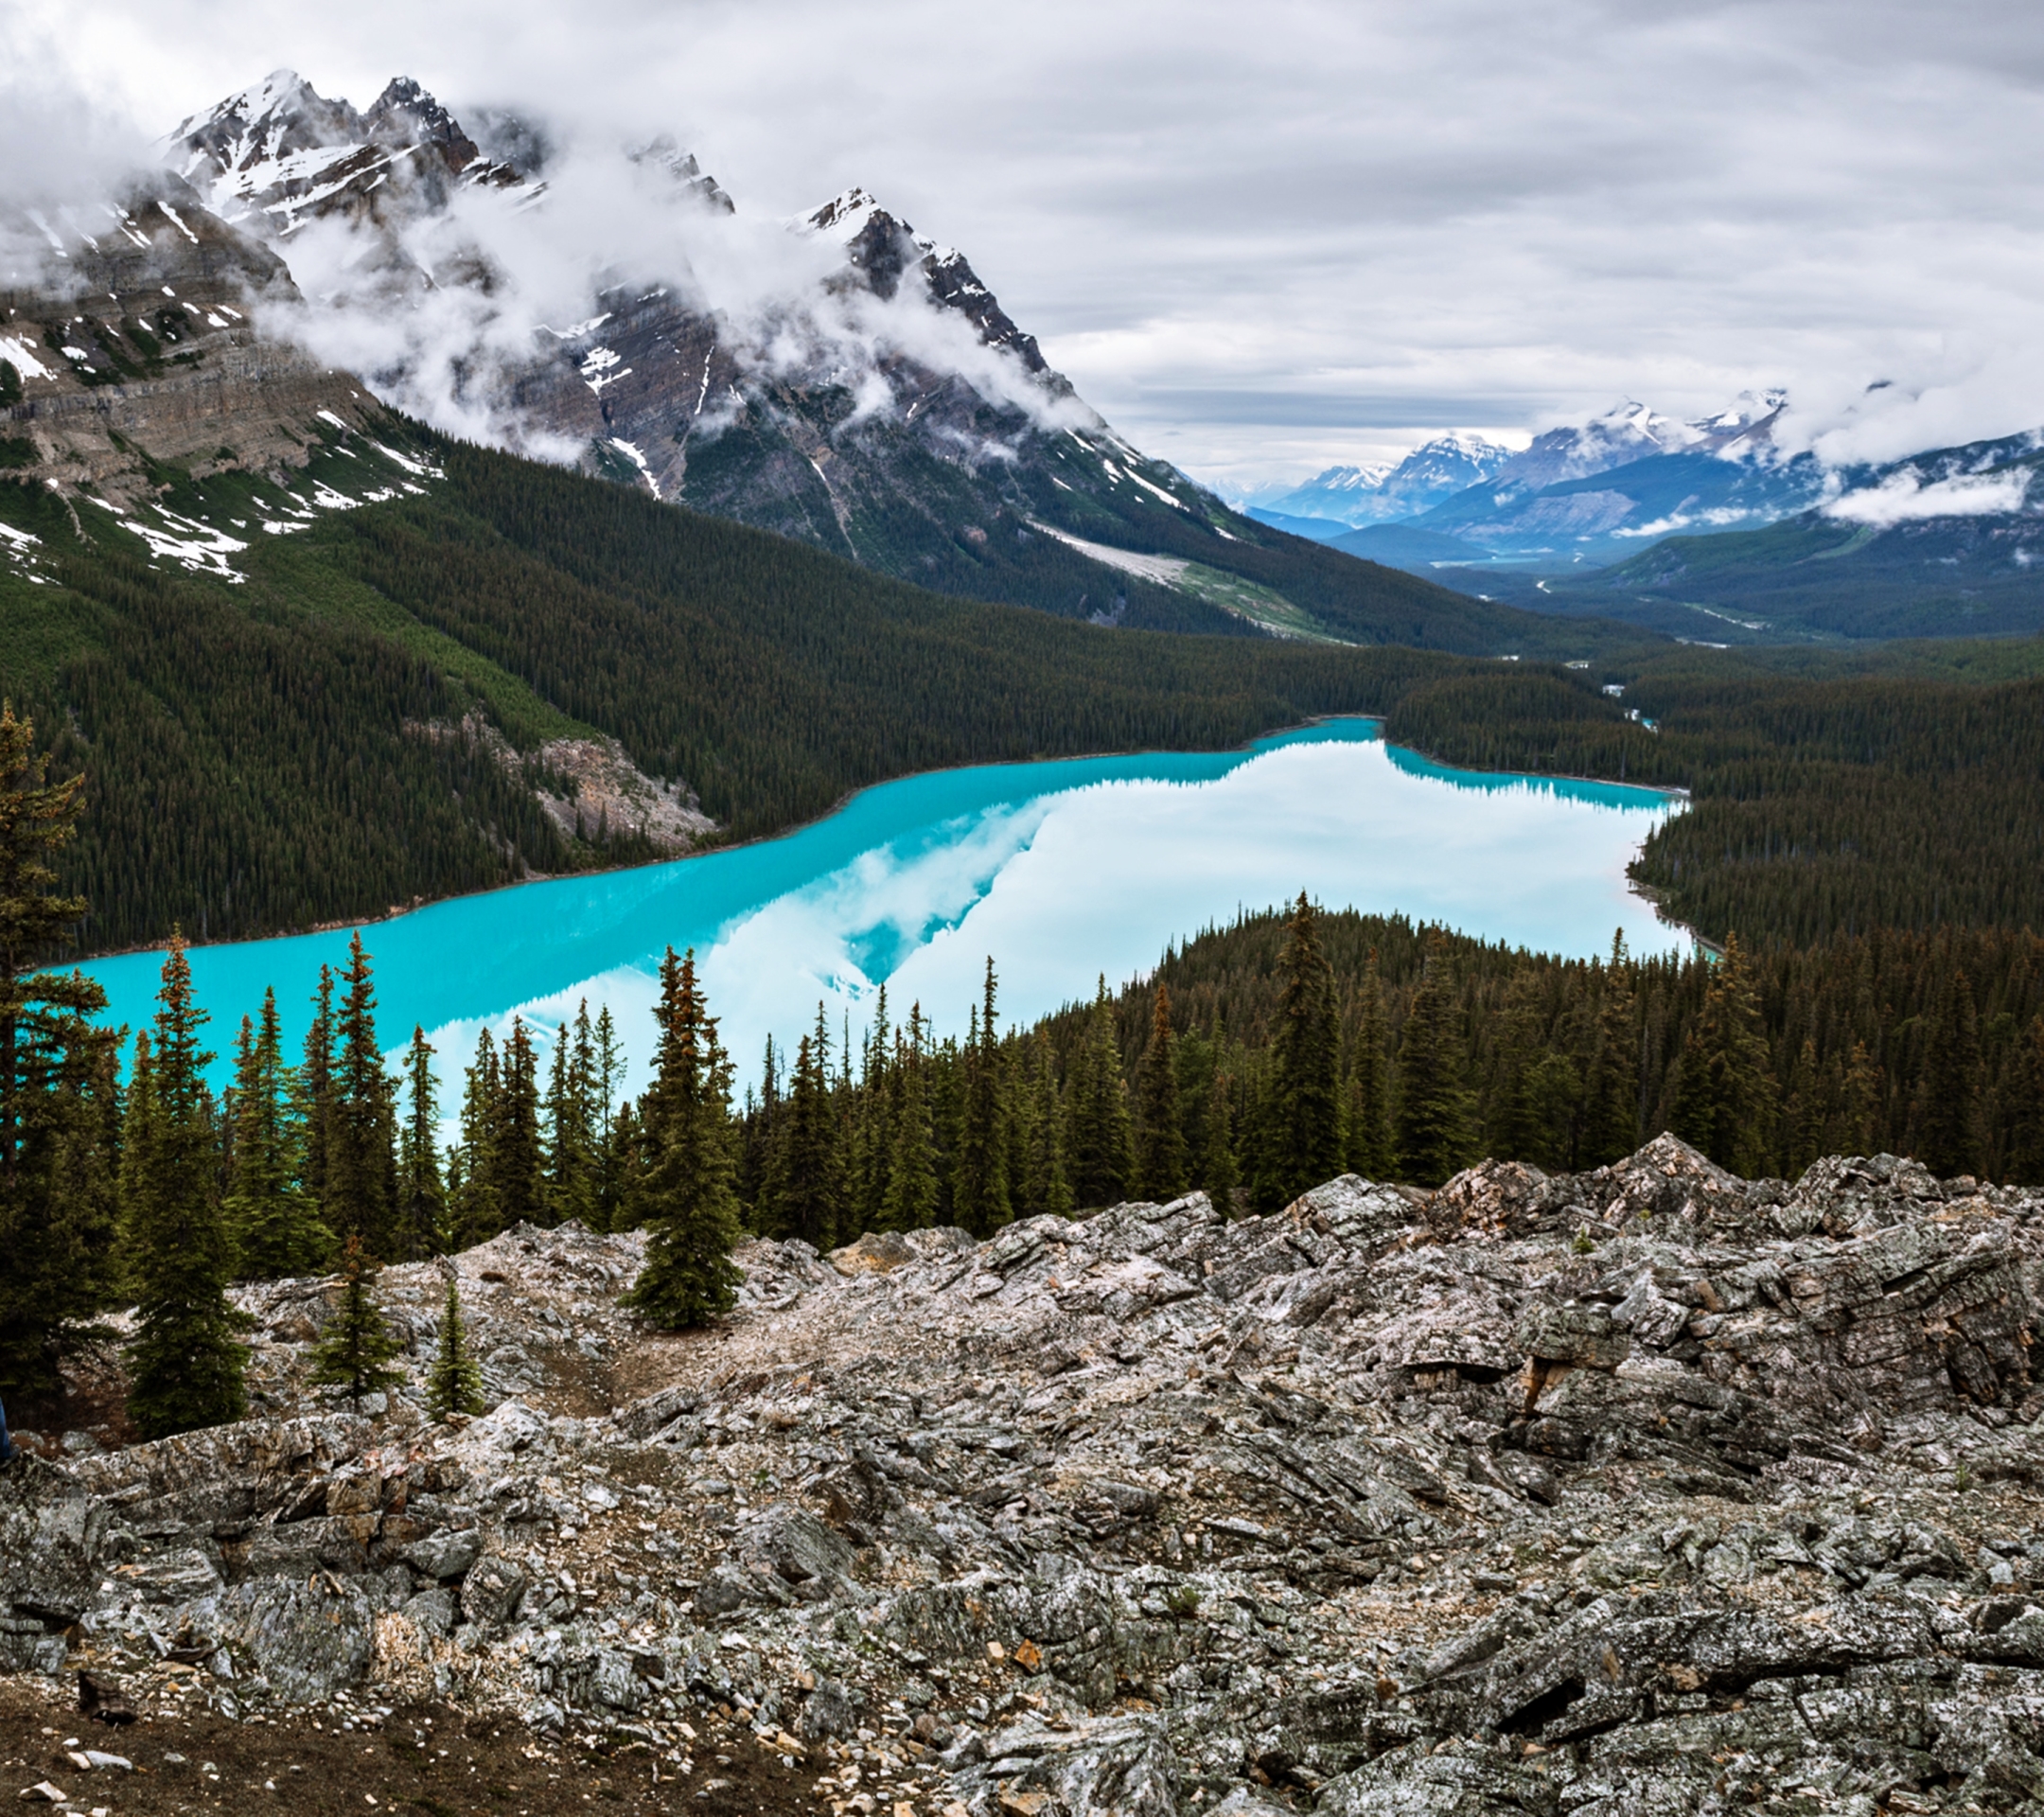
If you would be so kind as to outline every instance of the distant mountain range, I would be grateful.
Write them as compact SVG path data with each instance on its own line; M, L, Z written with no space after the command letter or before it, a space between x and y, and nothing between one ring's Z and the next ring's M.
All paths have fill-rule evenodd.
M1440 437L1420 446L1397 464L1330 467L1301 486L1255 502L1247 514L1259 520L1318 539L1329 539L1345 529L1417 516L1470 488L1491 479L1514 458L1509 449L1481 437L1457 433Z
M752 221L688 152L668 139L604 152L561 152L536 125L503 113L463 122L414 81L399 78L361 110L284 70L177 126L166 168L138 174L114 207L0 226L0 405L8 465L24 478L91 487L182 561L230 570L234 527L161 522L164 462L197 480L228 469L279 475L337 432L369 430L379 403L463 434L784 535L933 590L1131 627L1530 654L1571 653L1595 627L1561 628L1397 570L1357 562L1254 521L1115 432L1050 365L968 262L855 187L792 221Z

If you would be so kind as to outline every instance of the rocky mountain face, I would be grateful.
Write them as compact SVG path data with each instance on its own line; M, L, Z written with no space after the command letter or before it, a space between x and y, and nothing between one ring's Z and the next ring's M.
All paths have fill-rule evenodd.
M1665 1136L1622 1164L1577 1177L1487 1162L1432 1193L1343 1177L1270 1218L1227 1222L1203 1196L1013 1225L984 1244L949 1229L868 1237L825 1258L796 1243L746 1244L742 1305L710 1332L648 1336L617 1310L641 1259L638 1238L520 1228L451 1261L387 1271L381 1294L409 1345L413 1385L355 1414L305 1391L306 1354L334 1283L292 1280L249 1289L260 1419L144 1446L80 1432L0 1477L0 1656L29 1678L79 1668L159 1722L207 1707L246 1720L305 1709L372 1731L433 1700L555 1736L604 1737L612 1769L714 1797L738 1741L784 1766L787 1809L1012 1814L1613 1812L2018 1809L2044 1798L2044 1439L2031 1359L2044 1312L2044 1196L1931 1177L1894 1156L1821 1161L1797 1183L1734 1179ZM460 1281L495 1408L470 1424L428 1427L416 1406L448 1271Z
M258 331L253 312L296 294L284 262L214 217L184 183L165 175L139 185L84 233L71 221L9 222L18 251L0 292L0 444L8 468L28 470L70 494L83 488L123 509L152 491L148 461L175 462L199 478L227 469L281 474L302 468L323 424L358 426L375 407L358 381Z
M1457 433L1438 437L1420 446L1396 464L1330 467L1305 485L1251 508L1260 520L1276 522L1281 518L1326 519L1351 528L1416 517L1497 474L1513 457L1511 450L1480 436Z

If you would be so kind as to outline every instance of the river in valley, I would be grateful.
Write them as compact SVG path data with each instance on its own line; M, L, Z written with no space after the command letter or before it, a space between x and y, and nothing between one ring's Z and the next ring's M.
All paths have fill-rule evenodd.
M783 838L647 867L528 884L444 902L362 928L376 968L379 1035L395 1050L421 1025L435 1045L448 1109L481 1026L505 1031L516 1014L550 1032L582 1001L612 1008L639 1090L652 1049L656 968L664 947L693 948L742 1084L756 1082L765 1038L791 1046L823 1001L834 1037L849 1016L856 1039L883 982L896 1021L918 1000L942 1033L962 1033L989 954L999 971L1001 1020L1022 1022L1151 968L1169 943L1306 892L1327 907L1402 914L1545 951L1584 957L1607 949L1619 928L1636 952L1684 949L1690 943L1627 889L1625 864L1681 799L1640 787L1449 770L1381 741L1375 720L1329 720L1230 753L1129 755L959 769L911 777L861 791L834 815ZM302 1042L319 966L345 962L346 930L195 948L190 960L220 1084L235 1025L275 985L291 1058ZM140 1027L152 1013L162 956L143 952L88 964L110 995L110 1019Z

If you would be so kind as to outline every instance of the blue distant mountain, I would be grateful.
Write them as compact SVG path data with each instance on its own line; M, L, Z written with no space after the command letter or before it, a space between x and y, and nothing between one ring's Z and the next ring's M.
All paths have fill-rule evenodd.
M1510 450L1479 436L1454 433L1427 442L1395 465L1333 466L1290 492L1262 500L1248 514L1258 520L1322 541L1347 528L1413 518L1493 476L1513 458ZM1313 523L1330 522L1335 529L1326 534L1278 521L1280 518Z

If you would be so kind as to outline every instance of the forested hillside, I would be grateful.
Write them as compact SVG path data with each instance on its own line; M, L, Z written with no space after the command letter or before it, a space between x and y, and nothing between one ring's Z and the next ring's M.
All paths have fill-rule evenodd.
M857 785L931 767L1122 749L1222 749L1316 714L1382 711L1410 679L1471 667L1444 655L1103 629L1036 611L944 598L764 533L660 504L627 489L429 438L393 423L389 445L336 435L293 491L236 472L197 485L160 469L162 527L37 487L0 485L11 561L0 561L0 685L44 730L59 767L84 770L90 809L63 880L92 901L82 944L93 951L159 938L180 924L196 939L237 937L380 913L396 903L652 854L630 835L571 839L539 808L550 740L613 737L643 773L683 783L731 838L772 832L823 812Z
M1532 670L1443 678L1408 690L1387 716L1386 736L1456 765L1629 780L1687 788L1693 804L1648 838L1631 873L1669 915L1717 941L1731 935L1804 943L1887 928L2044 928L2044 680L2032 679L1981 685L1884 677L1811 680L1673 665L1639 674L1615 700L1575 674Z

